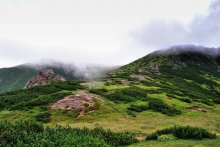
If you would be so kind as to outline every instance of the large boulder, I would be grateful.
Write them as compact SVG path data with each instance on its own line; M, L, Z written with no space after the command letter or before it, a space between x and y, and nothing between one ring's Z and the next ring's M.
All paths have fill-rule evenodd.
M25 88L31 88L35 86L50 84L53 81L65 81L65 79L61 76L54 73L52 69L45 69L41 71L40 71L37 76L27 82Z

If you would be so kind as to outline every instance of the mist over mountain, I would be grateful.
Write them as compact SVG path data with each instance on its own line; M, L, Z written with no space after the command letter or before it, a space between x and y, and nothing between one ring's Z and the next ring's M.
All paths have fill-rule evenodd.
M4 68L0 69L0 92L10 91L24 88L27 81L31 79L37 75L41 70L47 69L51 69L55 72L54 73L59 75L63 77L67 80L91 80L100 79L104 77L107 72L116 68L117 67L107 67L95 65L76 65L69 63L65 63L57 61L43 61L45 62L32 63L28 63L9 68Z

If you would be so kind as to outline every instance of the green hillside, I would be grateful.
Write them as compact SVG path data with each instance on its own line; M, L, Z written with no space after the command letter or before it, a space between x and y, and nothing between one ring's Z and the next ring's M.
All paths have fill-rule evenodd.
M37 75L39 71L46 68L53 69L53 71L57 74L62 75L65 79L70 80L74 80L79 79L79 76L74 75L74 73L66 72L64 68L62 67L51 66L47 66L40 68L34 68L30 66L21 65L21 66L14 67L8 68L4 68L0 69L0 93L8 91L10 91L22 89L24 88L27 81L31 79ZM73 70L74 72L74 69Z
M211 146L216 147L220 146L220 83L219 56L206 51L210 49L190 51L190 48L179 49L173 48L165 52L159 51L148 55L131 63L111 72L108 77L101 81L96 80L94 81L82 82L77 81L55 82L49 85L40 86L29 89L24 89L0 94L0 121L5 120L0 125L0 139L3 143L1 145L5 146L11 143L16 146L24 146L31 143L34 144L50 146L77 145L77 141L83 143L78 145L91 146L89 145L100 146L159 146ZM83 114L81 109L69 110L67 106L62 106L63 109L53 109L52 104L58 104L59 100L71 95L85 96L85 92L89 96L98 96L93 106L84 103L85 110ZM34 130L30 133L29 129L34 128L40 128L39 131ZM13 128L18 131L13 135L13 131L6 128ZM44 123L44 128L41 127L39 123ZM28 126L25 130L23 124L27 124ZM25 139L29 135L29 140ZM47 135L52 133L54 135Z

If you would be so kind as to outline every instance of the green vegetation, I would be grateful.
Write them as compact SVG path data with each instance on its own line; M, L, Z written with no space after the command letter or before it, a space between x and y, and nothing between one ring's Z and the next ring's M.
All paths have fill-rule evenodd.
M51 113L47 111L42 112L40 113L35 116L36 120L40 122L47 123L51 121Z
M14 67L0 69L0 93L22 89L24 88L27 81L36 76L41 69L34 68L30 66L22 65ZM67 73L64 66L60 64L58 65L45 65L44 69L52 69L55 73L60 75L64 77L67 80L76 80L80 78L76 76L72 73ZM73 70L74 72L74 69Z
M161 52L156 52L139 59L134 62L122 67L114 72L116 76L115 78L127 79L129 81L134 82L134 80L131 81L131 75L144 76L146 80L141 82L143 85L160 87L159 91L164 92L170 97L185 102L189 103L196 102L200 102L209 105L214 105L219 102L220 96L218 88L219 84L218 80L220 76L218 69L218 64L212 56L199 52L181 51L178 52L172 52L165 54ZM147 72L149 73L142 72L138 72L139 68L143 67L149 70L153 64L157 64L159 68L159 73ZM135 82L138 82L137 78Z
M14 123L9 126L15 126L17 120L26 120L30 119L44 123L43 131L39 132L33 131L33 135L24 129L29 136L34 138L32 144L53 146L59 146L60 144L64 146L74 146L77 141L79 146L117 146L121 145L142 146L197 146L201 145L208 146L220 146L220 138L209 132L214 132L220 135L220 97L219 93L220 81L220 74L214 59L202 55L180 54L179 53L162 55L157 53L142 58L117 70L111 72L114 74L101 81L75 82L64 82L54 83L47 85L0 94L0 120L6 120ZM64 97L78 92L79 89L99 95L95 102L94 106L87 106L84 114L81 114L79 110L75 111L55 110L50 108L49 105ZM15 137L16 141L13 140L13 145L19 146L20 144L24 146L28 143L27 136L19 130L17 134L20 138ZM156 62L159 67L159 72L152 72L150 69ZM149 72L138 72L139 67L145 67ZM140 140L146 139L149 141L142 141L132 144L136 142L132 134ZM105 129L110 129L117 132L125 132L123 133L115 133ZM8 138L0 136L0 142ZM11 134L8 132L2 131L6 134ZM70 127L60 127L68 125ZM39 142L35 143L38 138ZM128 131L132 133L124 133ZM11 144L3 144L10 146ZM98 135L93 134L94 132Z
M132 104L128 107L128 111L129 110L137 112L141 112L145 111L149 109L148 105L136 105Z
M114 101L115 102L126 102L124 103L132 102L138 100L146 100L144 101L148 100L147 96L147 92L144 90L140 88L136 87L128 87L130 88L126 88L114 91L115 92L107 95L105 96L110 100Z
M1 94L0 95L0 108L1 110L5 109L14 110L27 108L35 106L47 105L56 101L63 97L71 94L71 92L69 91L63 91L66 90L75 90L80 89L83 87L77 82L73 81L69 81L67 82L55 82L49 85L40 86L34 87L30 89L24 89L17 91L13 92L9 92Z
M109 130L105 130L102 128L98 127L94 129L82 128L84 129L65 127L57 126L53 128L47 128L49 127L44 128L42 124L32 121L20 121L22 122L17 122L13 124L8 122L0 122L0 146L16 146L20 147L27 146L99 146L106 147L110 146L129 145L138 141L133 137L131 133L127 132L113 132Z
M214 139L216 138L216 134L211 133L204 129L196 127L184 126L175 126L173 127L157 131L147 136L146 140L158 140L158 137L162 135L164 135L171 134L177 138L182 139L201 139L205 138Z
M155 99L150 99L147 106L145 103L145 105L141 104L143 105L136 105L132 104L128 107L128 111L129 110L137 112L142 112L148 110L153 110L157 112L160 112L164 114L172 116L173 115L180 115L181 113L181 111L176 109L173 107L169 106L162 101L163 100Z
M178 110L173 107L169 106L166 104L161 100L153 99L155 100L151 99L153 100L150 100L148 106L149 104L149 109L151 109L155 111L160 112L167 115L180 115L181 113L182 112Z

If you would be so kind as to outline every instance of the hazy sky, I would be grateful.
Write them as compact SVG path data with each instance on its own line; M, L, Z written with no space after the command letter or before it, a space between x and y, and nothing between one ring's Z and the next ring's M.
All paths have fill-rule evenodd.
M0 0L0 67L4 67L11 66L27 62L37 61L43 59L51 59L79 63L87 63L107 65L120 65L128 63L157 49L164 48L174 45L181 44L195 44L215 47L220 46L220 18L220 0L215 1L211 0Z

